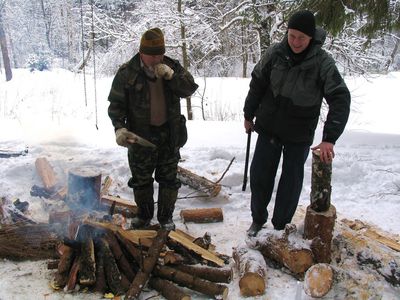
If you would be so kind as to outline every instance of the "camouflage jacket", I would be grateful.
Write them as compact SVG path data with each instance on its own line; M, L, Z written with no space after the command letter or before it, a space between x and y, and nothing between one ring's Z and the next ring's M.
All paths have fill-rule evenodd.
M131 59L131 60L120 67L114 78L108 100L110 103L108 109L108 114L115 129L126 128L148 140L150 133L150 95L145 73L141 66L139 53ZM181 115L180 98L190 97L198 87L191 74L182 67L179 62L164 55L164 63L173 69L174 73L172 80L164 80L164 89L167 111L167 119L170 129L170 142L172 147L181 147L182 141L182 126L185 126L185 118Z
M325 40L325 30L318 28L307 53L303 59L296 63L290 52L286 37L282 42L269 47L253 70L249 90L244 107L244 116L246 120L252 120L256 116L255 128L257 132L274 136L285 142L306 143L310 144L313 142L314 134L319 118L322 101L324 97L329 107L322 138L326 142L334 143L342 133L348 120L350 108L350 93L344 81L336 68L335 61L321 48Z

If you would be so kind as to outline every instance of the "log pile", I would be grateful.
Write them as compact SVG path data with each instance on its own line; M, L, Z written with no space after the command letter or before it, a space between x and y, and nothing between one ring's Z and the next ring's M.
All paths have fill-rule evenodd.
M232 270L222 267L226 264L217 254L197 245L186 236L177 231L153 230L124 230L120 227L110 223L85 219L78 226L75 235L70 231L70 238L65 238L61 257L59 261L57 271L52 284L54 288L69 291L79 290L81 286L100 293L110 292L116 295L125 295L125 299L137 299L147 284L168 299L190 299L190 295L179 287L185 287L214 298L226 299L228 294L228 287L222 283L229 283L232 276ZM182 260L167 260L163 258L172 254L186 258ZM194 262L198 265L188 265L183 262ZM197 263L206 264L202 266Z

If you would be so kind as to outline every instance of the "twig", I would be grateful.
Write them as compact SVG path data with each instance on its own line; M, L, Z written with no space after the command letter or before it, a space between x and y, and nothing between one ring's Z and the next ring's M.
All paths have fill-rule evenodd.
M231 166L233 162L235 159L235 157L233 157L230 162L228 166L225 171L224 171L222 175L215 183L218 184L224 177L227 172Z

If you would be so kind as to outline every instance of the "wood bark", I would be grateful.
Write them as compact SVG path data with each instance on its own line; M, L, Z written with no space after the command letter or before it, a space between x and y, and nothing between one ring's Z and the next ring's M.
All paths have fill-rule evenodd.
M204 177L198 175L188 170L178 166L178 173L177 175L179 179L182 183L191 187L196 190L206 194L211 197L216 197L219 193L221 189L221 185L210 180Z
M96 273L95 252L94 243L92 238L91 229L88 225L80 225L77 238L81 245L80 250L80 259L79 278L79 282L81 285L88 286L95 284L96 280Z
M331 259L331 246L332 242L333 234L336 218L336 208L331 204L327 211L317 212L310 206L307 207L304 226L304 231L303 238L313 240L311 249L313 252L316 262L321 263L330 263Z
M104 266L105 276L107 284L111 291L115 295L119 295L124 294L126 290L122 285L122 276L118 268L117 264L113 255L107 242L104 238L98 239L98 244L100 248L100 252L101 252L104 258Z
M221 208L203 208L201 209L187 209L181 210L180 215L184 222L205 223L223 222L223 213Z
M90 210L99 206L100 200L101 173L95 171L89 168L77 168L71 169L68 173L68 185L67 202L72 209L76 210Z
M66 291L70 291L74 290L78 279L78 274L80 266L80 259L79 257L75 257L74 261L71 268L65 289Z
M52 230L48 224L35 224L18 223L9 225L2 224L0 228L0 258L4 258L12 260L34 260L51 259L57 257L57 246L60 241Z
M99 245L99 237L94 240L95 247L96 271L96 282L94 286L94 291L104 294L107 290L107 284L105 274L104 257L104 253L103 249L101 245Z
M274 235L263 236L262 240L258 239L256 242L256 248L265 256L283 265L295 274L302 274L314 263L312 251L310 249L303 247L299 247L291 243L288 239L289 234L294 233L296 230L294 224L287 224L284 232L281 237Z
M137 299L141 292L143 288L146 284L154 267L157 262L160 253L166 242L169 232L165 230L159 230L156 237L155 237L151 246L148 252L148 256L144 258L142 267L136 275L130 286L128 291L125 297L126 300Z
M199 278L195 276L178 270L170 267L157 265L154 269L153 273L157 276L166 279L170 280L182 286L187 287L196 291L212 297L219 297L223 299L227 299L229 289L224 285L219 284L203 279Z
M150 286L154 289L158 291L164 297L168 300L190 300L191 296L187 294L171 282L170 281L155 277L152 277L149 281Z
M331 201L331 187L332 163L325 163L321 161L320 156L320 151L315 149L312 153L312 168L311 189L310 198L311 202L311 206L314 211L321 212L326 211L329 209Z
M177 265L173 267L181 271L210 281L220 283L230 283L232 279L233 275L232 269L226 269L204 266L193 265L193 266L189 265L185 265L181 264L182 265Z
M37 158L35 162L36 169L43 183L45 189L49 192L53 192L55 187L57 183L57 180L56 175L52 167L48 161L45 157L40 157L42 158Z
M267 268L263 255L258 251L242 246L233 249L233 257L235 261L237 268L239 272L239 285L241 294L246 297L252 297L262 295L265 293Z
M115 236L112 232L107 232L106 236L105 234L105 239L106 239L113 254L118 266L122 273L126 276L129 281L131 283L135 276L135 272L133 271L133 267L124 254Z
M304 283L304 290L306 294L314 298L320 298L324 296L329 292L333 285L334 273L332 268L330 265L323 263L319 264L316 264L310 267L305 274Z

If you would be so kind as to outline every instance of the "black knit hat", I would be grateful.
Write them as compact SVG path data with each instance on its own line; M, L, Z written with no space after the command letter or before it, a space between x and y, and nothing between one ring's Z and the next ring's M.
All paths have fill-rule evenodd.
M143 54L152 55L161 55L165 53L165 47L164 36L160 28L153 28L148 30L142 35L140 43L140 47L139 52Z
M288 24L288 29L294 29L298 30L311 37L313 37L315 32L315 19L314 14L307 10L303 10L295 13L290 17Z

